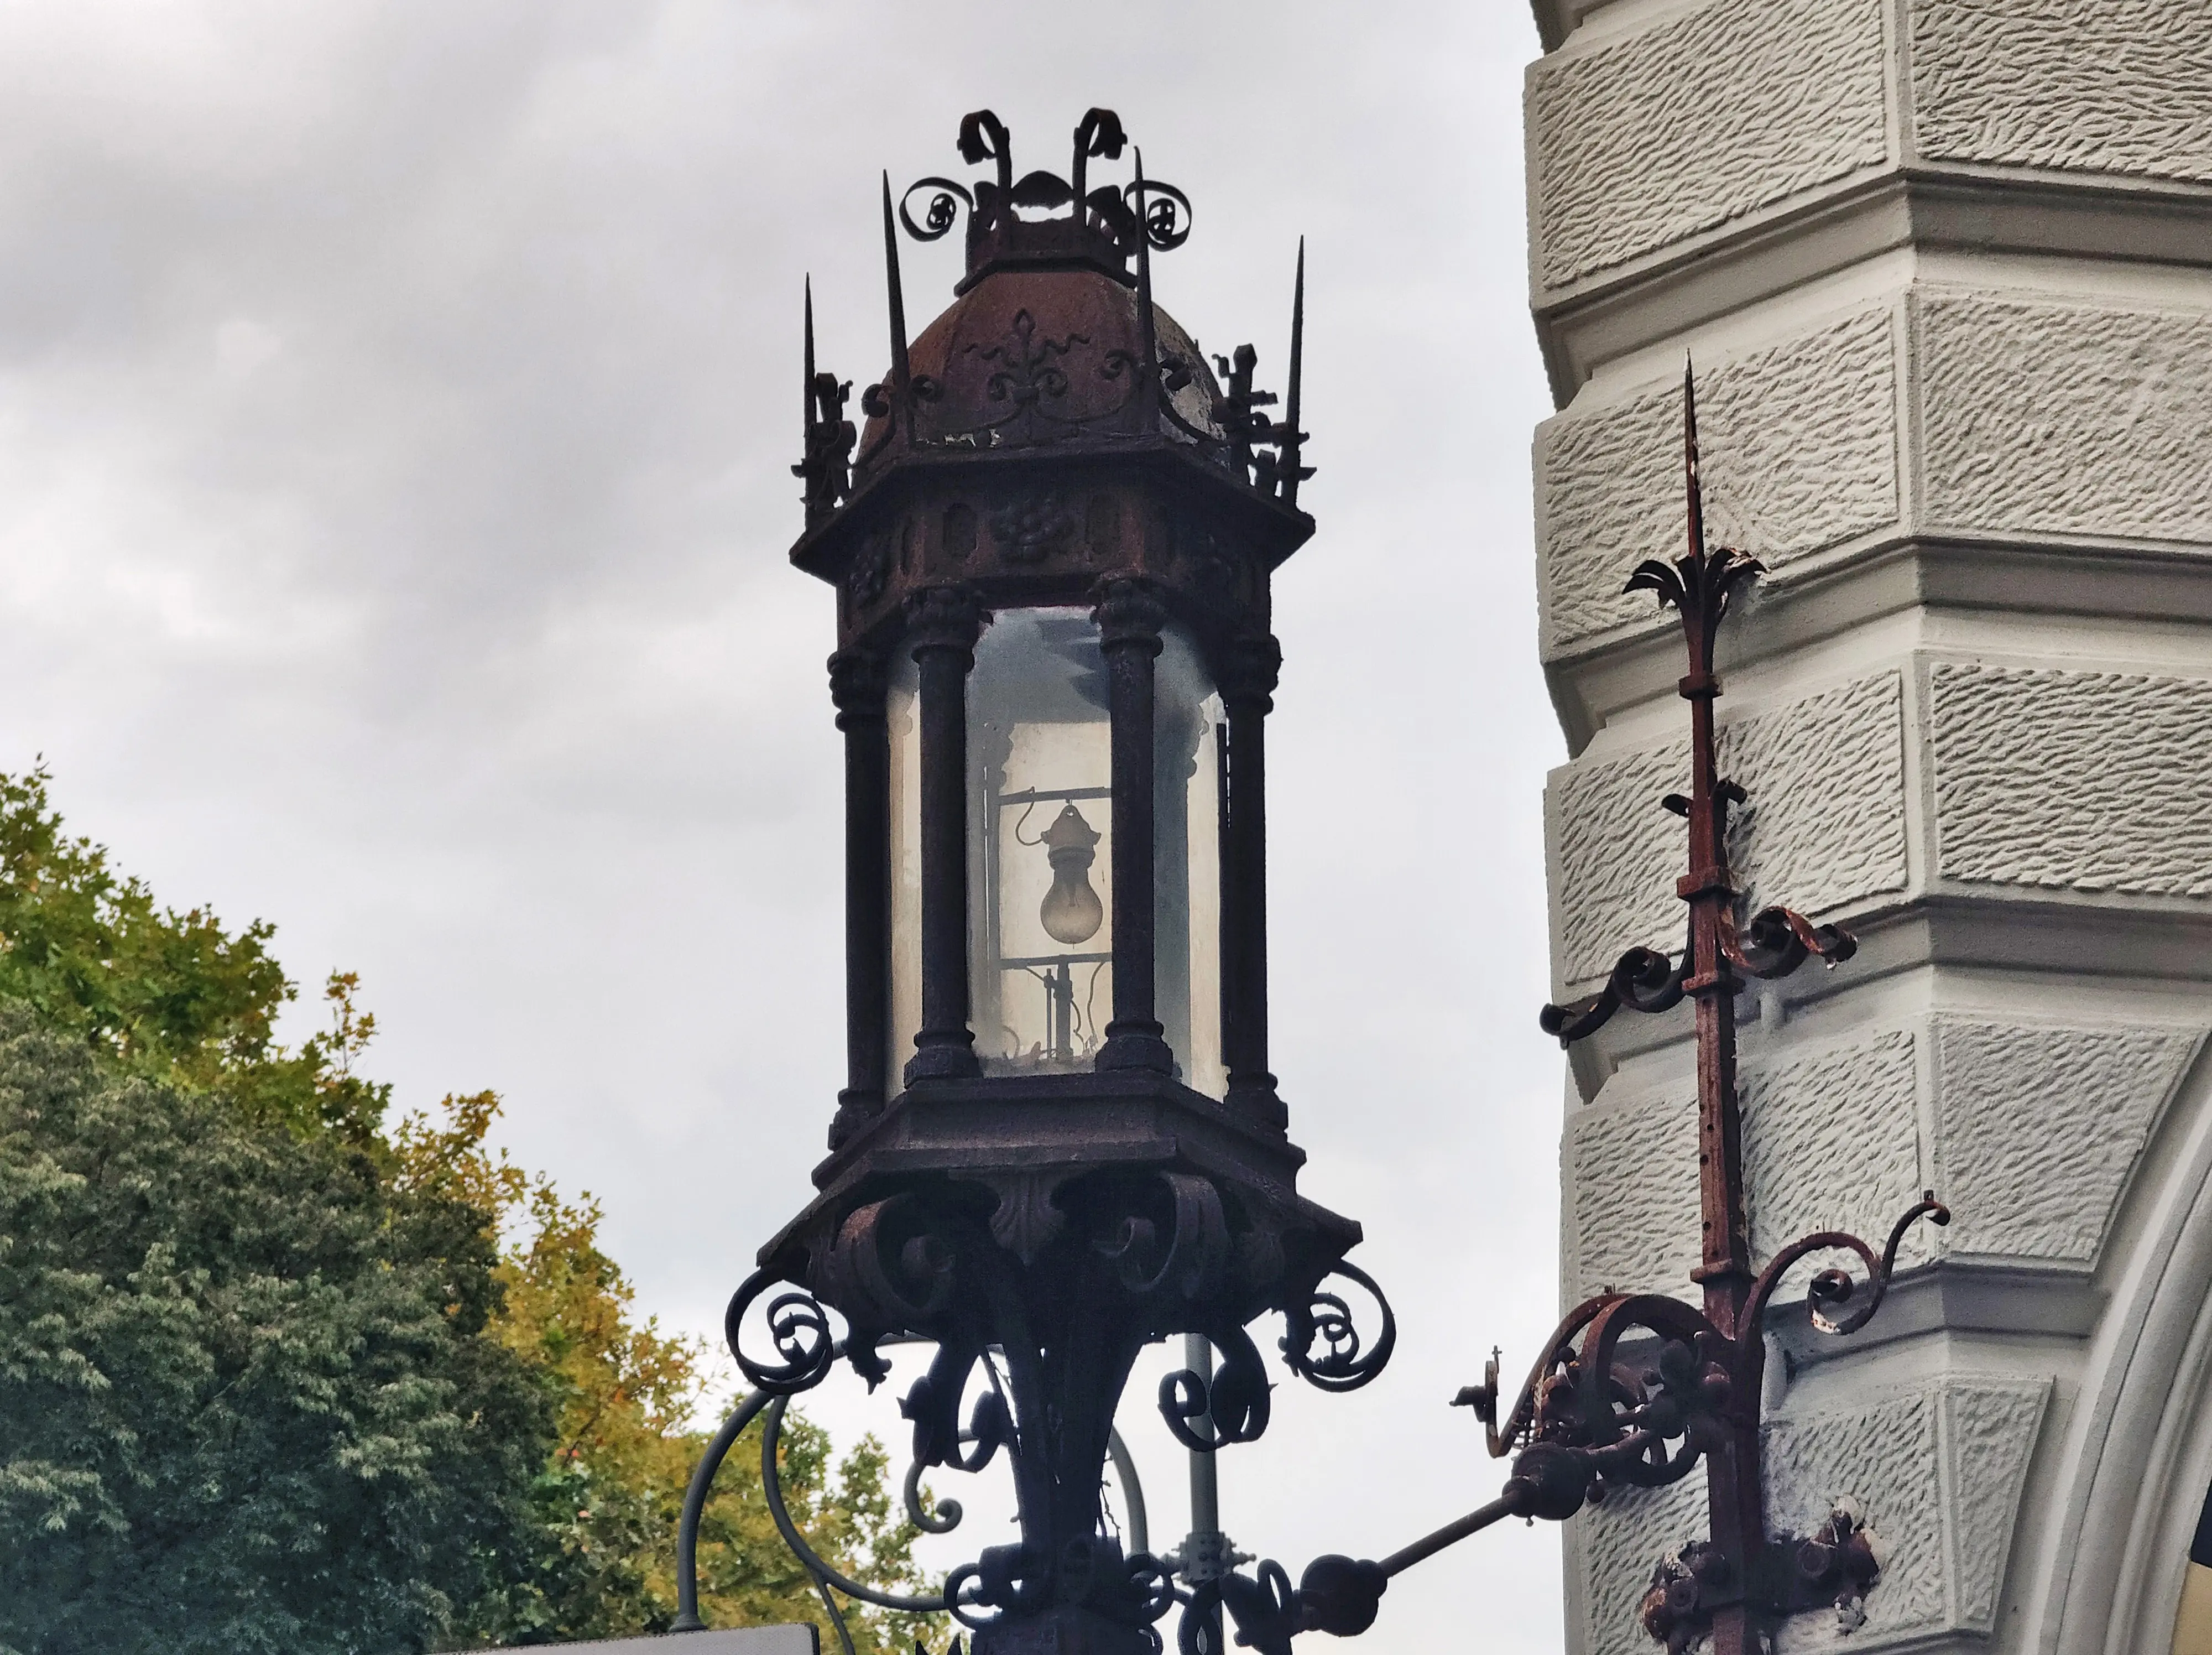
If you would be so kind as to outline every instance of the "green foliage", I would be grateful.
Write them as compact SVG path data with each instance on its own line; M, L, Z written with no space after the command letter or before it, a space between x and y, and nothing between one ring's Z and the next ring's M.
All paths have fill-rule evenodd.
M441 1125L413 1117L386 1130L389 1091L354 1071L375 1029L349 974L325 984L331 1026L289 1050L276 1039L276 1016L296 995L259 921L234 934L207 910L167 910L90 841L66 835L42 770L0 779L0 1655L222 1652L363 1655L657 1631L674 1615L674 1534L709 1388L705 1345L634 1320L629 1282L597 1243L599 1214L486 1148L496 1097L451 1098ZM890 1586L918 1586L910 1527L892 1512L882 1449L869 1439L833 1469L827 1434L792 1414L781 1461L792 1513L837 1567ZM725 1466L702 1530L702 1608L713 1625L826 1617L767 1516L755 1445ZM863 1655L889 1655L915 1637L908 1617L857 1614L850 1624Z
M654 1320L634 1321L630 1284L597 1243L600 1210L588 1197L576 1203L483 1146L498 1099L488 1093L447 1101L444 1126L410 1117L393 1135L403 1183L499 1212L515 1240L498 1268L504 1305L489 1334L551 1381L559 1399L555 1447L531 1493L538 1518L530 1567L477 1603L463 1628L475 1640L507 1644L665 1630L676 1613L675 1533L687 1484L708 1437L688 1427L710 1399L703 1342L664 1335ZM918 1531L891 1507L883 1447L868 1437L833 1468L828 1434L795 1413L787 1416L778 1462L788 1509L824 1556L847 1573L894 1589L918 1590L923 1580L909 1554ZM724 1465L702 1518L699 1551L700 1606L709 1625L812 1619L822 1625L825 1648L836 1645L809 1579L777 1535L763 1493L757 1435L750 1435ZM887 1655L912 1647L915 1619L854 1609L847 1619L859 1655Z
M208 1654L422 1649L494 1577L518 1568L534 1540L524 1491L545 1451L551 1422L544 1388L513 1353L483 1335L488 1293L453 1293L453 1214L434 1200L394 1199L368 1159L331 1136L305 1141L244 1122L220 1102L102 1070L82 1045L41 1029L21 1007L0 1007L0 1644L28 1655L88 1650Z
M325 990L337 1014L334 1028L289 1053L275 1042L275 1019L297 992L268 949L275 928L258 920L234 935L209 910L161 909L142 881L116 873L105 848L67 834L48 797L49 774L42 767L21 776L0 776L0 995L27 1001L50 1026L77 1034L131 1071L197 1090L221 1086L244 1114L303 1134L328 1129L358 1143L372 1142L389 1092L352 1076L349 1062L374 1033L374 1017L353 1011L356 977L334 975Z

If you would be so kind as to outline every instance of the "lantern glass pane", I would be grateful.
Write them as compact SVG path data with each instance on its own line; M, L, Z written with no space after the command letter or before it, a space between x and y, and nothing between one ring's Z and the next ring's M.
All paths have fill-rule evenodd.
M890 930L890 934L889 1087L894 1093L901 1088L903 1066L914 1055L915 1037L921 1025L920 914L921 910L919 673L909 651L896 651L887 685L886 710L889 743Z
M1219 806L1224 710L1196 648L1186 635L1170 627L1155 666L1156 1010L1184 1083L1209 1096L1222 1097L1226 1088L1221 1024L1220 844Z
M1002 610L980 641L969 690L971 995L977 1051L987 1075L1088 1070L1112 1014L1111 756L1106 668L1097 628L1086 610Z

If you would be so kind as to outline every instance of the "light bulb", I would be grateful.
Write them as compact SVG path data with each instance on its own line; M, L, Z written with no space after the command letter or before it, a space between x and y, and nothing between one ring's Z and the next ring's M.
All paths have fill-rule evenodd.
M1100 837L1071 802L1038 840L1047 849L1054 882L1040 905L1040 919L1045 931L1056 941L1071 946L1088 940L1097 933L1104 919L1103 905L1087 877Z

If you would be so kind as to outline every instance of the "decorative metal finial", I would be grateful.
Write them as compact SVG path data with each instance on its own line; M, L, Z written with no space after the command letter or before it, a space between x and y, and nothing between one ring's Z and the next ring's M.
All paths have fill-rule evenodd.
M1285 504L1296 508L1299 484L1314 474L1312 467L1302 465L1303 448L1308 435L1300 428L1303 369L1303 337L1305 295L1305 246L1304 235L1299 236L1284 423L1276 434L1278 491Z
M1040 169L1014 177L1009 130L991 110L975 111L963 118L958 137L959 155L971 167L993 162L994 175L969 186L936 174L917 179L899 199L898 220L917 240L934 241L948 234L963 210L969 217L968 246L970 279L994 259L1083 255L1125 269L1127 257L1147 245L1162 252L1181 246L1188 238L1193 212L1187 195L1171 185L1152 179L1139 196L1138 186L1090 187L1089 162L1093 159L1118 160L1129 141L1120 119L1113 110L1093 107L1075 128L1069 178ZM1019 212L1057 214L1066 208L1065 216L1023 219ZM927 198L919 222L912 210L916 197Z
M891 388L896 406L904 408L910 390L911 374L902 277L887 170L882 174L882 200L891 364Z
M855 427L843 414L852 386L832 374L817 373L814 325L810 274L805 287L803 362L803 443L801 461L790 468L802 480L805 520L810 528L827 518L850 492L851 458L856 438Z

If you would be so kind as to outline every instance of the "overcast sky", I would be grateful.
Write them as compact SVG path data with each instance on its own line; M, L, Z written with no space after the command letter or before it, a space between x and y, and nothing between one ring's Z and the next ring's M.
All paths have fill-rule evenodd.
M823 682L831 596L784 561L796 532L799 286L813 272L824 366L866 384L885 359L875 180L954 172L958 118L988 105L1011 125L1018 166L1059 168L1085 107L1117 108L1153 172L1191 195L1196 233L1157 267L1159 300L1212 350L1251 338L1279 384L1297 235L1310 239L1307 408L1317 535L1277 582L1285 667L1271 739L1275 1056L1314 1197L1366 1223L1361 1260L1394 1294L1403 1336L1390 1373L1363 1394L1329 1399L1286 1380L1267 1439L1223 1456L1225 1523L1239 1545L1299 1567L1320 1550L1379 1555L1496 1494L1503 1474L1450 1396L1498 1342L1520 1372L1553 1311L1559 1063L1533 1019L1546 989L1539 788L1562 751L1536 666L1528 440L1548 407L1526 316L1519 78L1537 40L1517 0L1382 4L470 3L48 4L0 14L0 764L51 764L62 810L171 901L276 922L278 953L309 990L331 968L358 970L382 1032L371 1064L409 1108L489 1086L507 1098L503 1139L525 1163L604 1202L609 1244L665 1324L708 1332L757 1245L804 1202L840 1080L839 751ZM1392 1585L1370 1648L1557 1649L1558 1532L1513 1525L1449 1552ZM1139 1379L1124 1423L1146 1458L1156 1534L1180 1532L1180 1468ZM915 330L949 299L958 240L905 253ZM811 1404L839 1429L899 1435L895 1408L849 1384ZM992 1539L1003 1491L931 1555L943 1564Z

